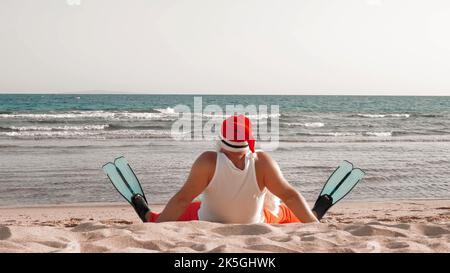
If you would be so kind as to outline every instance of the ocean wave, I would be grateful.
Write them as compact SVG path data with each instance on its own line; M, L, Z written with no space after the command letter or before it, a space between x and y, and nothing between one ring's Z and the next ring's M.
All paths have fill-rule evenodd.
M169 125L165 126L165 125L154 124L144 125L131 125L113 124L109 124L107 128L105 129L110 130L121 130L125 129L130 130L147 130L151 129L156 130L167 130L171 128L171 126Z
M96 111L77 111L59 112L37 113L20 112L4 113L0 113L0 119L18 120L47 121L76 120L151 120L174 121L178 118L180 113L176 112L174 108L168 107L166 108L159 108L146 110L124 111L106 111L102 110ZM201 117L207 119L218 119L222 120L229 116L225 114L197 113L192 113L192 117ZM252 120L261 120L280 117L280 113L274 113L272 114L264 114L246 115Z
M175 109L170 107L168 107L163 109L159 108L153 109L155 110L159 112L159 113L172 114L178 114L175 111Z
M289 127L295 127L299 126L300 127L317 128L324 127L325 125L324 123L320 122L311 122L303 123L294 122L290 123L286 123L286 125Z
M370 118L384 118L388 117L401 118L409 118L410 116L410 114L404 113L400 113L382 114L361 114L362 113L355 115L359 117Z
M7 137L29 139L50 139L54 138L69 139L96 138L105 139L128 138L168 138L173 136L172 132L168 130L139 130L141 131L133 130L119 130L115 131L26 131L4 132L0 132L0 136Z
M336 137L353 136L357 136L362 134L351 132L305 132L307 133L301 132L303 133L298 133L295 135L306 136L329 136Z
M320 122L313 122L309 123L305 123L304 126L306 127L310 127L315 128L324 127L325 125L324 123Z
M385 137L391 136L394 134L391 132L365 132L364 135L368 136Z
M67 126L69 125L61 126L12 126L0 127L0 131L74 131L95 130L104 130L109 127L109 124L104 124L100 125L94 125L72 126Z
M321 135L328 136L340 137L345 136L357 136L358 134L359 133L347 132L332 132L328 133L324 133Z
M392 136L394 132L301 132L303 133L297 133L296 135L310 136L314 136L335 137L343 137L358 136L362 137L366 136L385 137Z
M450 143L450 138L439 138L435 137L427 139L427 138L420 139L420 138L416 139L408 138L387 138L377 137L373 138L363 137L340 138L324 138L326 137L320 138L295 138L295 139L283 137L284 138L280 138L280 142L299 143L358 143L380 143L384 142L388 143L393 142L408 142L412 143L419 142L437 142L435 143L441 142Z
M261 114L249 115L245 115L251 120L261 120L273 118L279 118L281 114L277 113L272 113L274 114ZM194 114L194 116L201 116L205 118L212 119L218 119L222 120L230 116L231 115L225 114L218 114L201 113L197 114Z
M0 114L0 119L15 119L36 120L40 121L45 120L80 120L93 119L116 120L153 120L157 119L166 120L173 120L177 115L177 113L171 113L170 111L160 112L150 111L152 112L138 112L124 111L120 112L98 111L74 111L70 112L65 112L57 113L59 112L43 113L18 113Z

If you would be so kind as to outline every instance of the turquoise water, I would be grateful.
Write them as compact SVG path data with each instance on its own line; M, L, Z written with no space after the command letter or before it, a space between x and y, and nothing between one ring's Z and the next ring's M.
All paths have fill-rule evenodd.
M271 105L279 105L280 138L285 141L336 141L349 139L365 141L370 137L379 137L379 140L388 141L404 140L413 141L421 141L439 138L446 139L450 134L450 97L381 97L347 96L201 96L203 109L208 105L218 105L224 109L226 105L267 105L271 115ZM40 139L47 138L99 138L103 139L132 138L170 138L170 128L179 116L174 110L176 105L183 104L193 109L194 96L170 95L0 95L0 138ZM214 118L206 115L204 121ZM258 117L254 122L262 122Z
M125 155L142 181L147 197L151 203L165 203L182 185L193 161L202 151L214 149L214 144L209 141L175 141L170 134L170 128L180 115L173 110L177 104L193 105L195 96L167 95L0 95L0 206L13 206L91 202L123 202L122 198L114 189L101 170L102 165L120 155ZM450 97L375 97L353 96L202 96L203 108L210 104L224 105L279 105L280 114L268 116L279 119L281 146L270 154L278 161L285 176L309 201L314 201L328 176L342 160L348 160L366 171L366 177L346 199L353 200L435 199L450 198ZM252 117L256 126L268 121L260 117ZM202 121L219 120L223 118L206 115Z
M420 97L360 96L276 96L272 95L264 96L235 96L201 95L204 104L217 104L221 106L228 104L234 104L279 105L281 109L288 111L321 112L352 112L375 113L414 113L418 114L450 112L450 97ZM0 112L10 112L33 111L37 112L54 111L87 110L122 110L139 111L171 107L178 104L185 104L192 107L194 95L88 95L84 94L58 95L43 95L35 94L27 95L8 94L0 96Z

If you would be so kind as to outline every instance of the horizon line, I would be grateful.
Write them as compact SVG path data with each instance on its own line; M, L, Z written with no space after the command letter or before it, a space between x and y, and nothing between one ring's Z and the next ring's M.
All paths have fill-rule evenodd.
M236 93L220 93L222 92L214 93L197 93L183 92L175 93L145 92L104 91L81 91L75 92L69 91L71 92L6 92L4 93L0 92L0 95L174 95L197 96L355 96L378 97L450 97L450 94L446 95L412 94L408 95L404 94L382 94L378 95L374 94L316 94L307 93L303 94L287 93L269 93L261 94L255 93L245 94L244 92Z

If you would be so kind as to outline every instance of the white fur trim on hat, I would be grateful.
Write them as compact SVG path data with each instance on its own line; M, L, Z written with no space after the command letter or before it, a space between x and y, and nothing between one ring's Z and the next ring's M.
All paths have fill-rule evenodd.
M248 145L241 147L240 147L234 146L236 147L230 146L230 144L228 142L221 139L217 140L217 145L219 149L221 148L228 151L233 152L242 152L250 150ZM244 145L246 144L240 143L240 146Z
M236 142L225 139L220 133L218 142L220 142L220 147L228 151L234 152L247 151L249 148L248 142L246 141Z

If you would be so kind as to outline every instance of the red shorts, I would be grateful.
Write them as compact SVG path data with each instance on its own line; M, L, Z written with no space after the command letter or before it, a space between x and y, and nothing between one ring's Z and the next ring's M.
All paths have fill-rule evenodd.
M274 224L281 224L288 223L301 222L287 206L282 203L279 208L279 212L277 216L273 214L265 208L263 212L265 217L265 223ZM198 211L202 202L197 201L191 203L187 208L183 214L178 218L178 221L189 221L198 220ZM156 222L160 214L160 213L151 212L149 216L149 222Z

